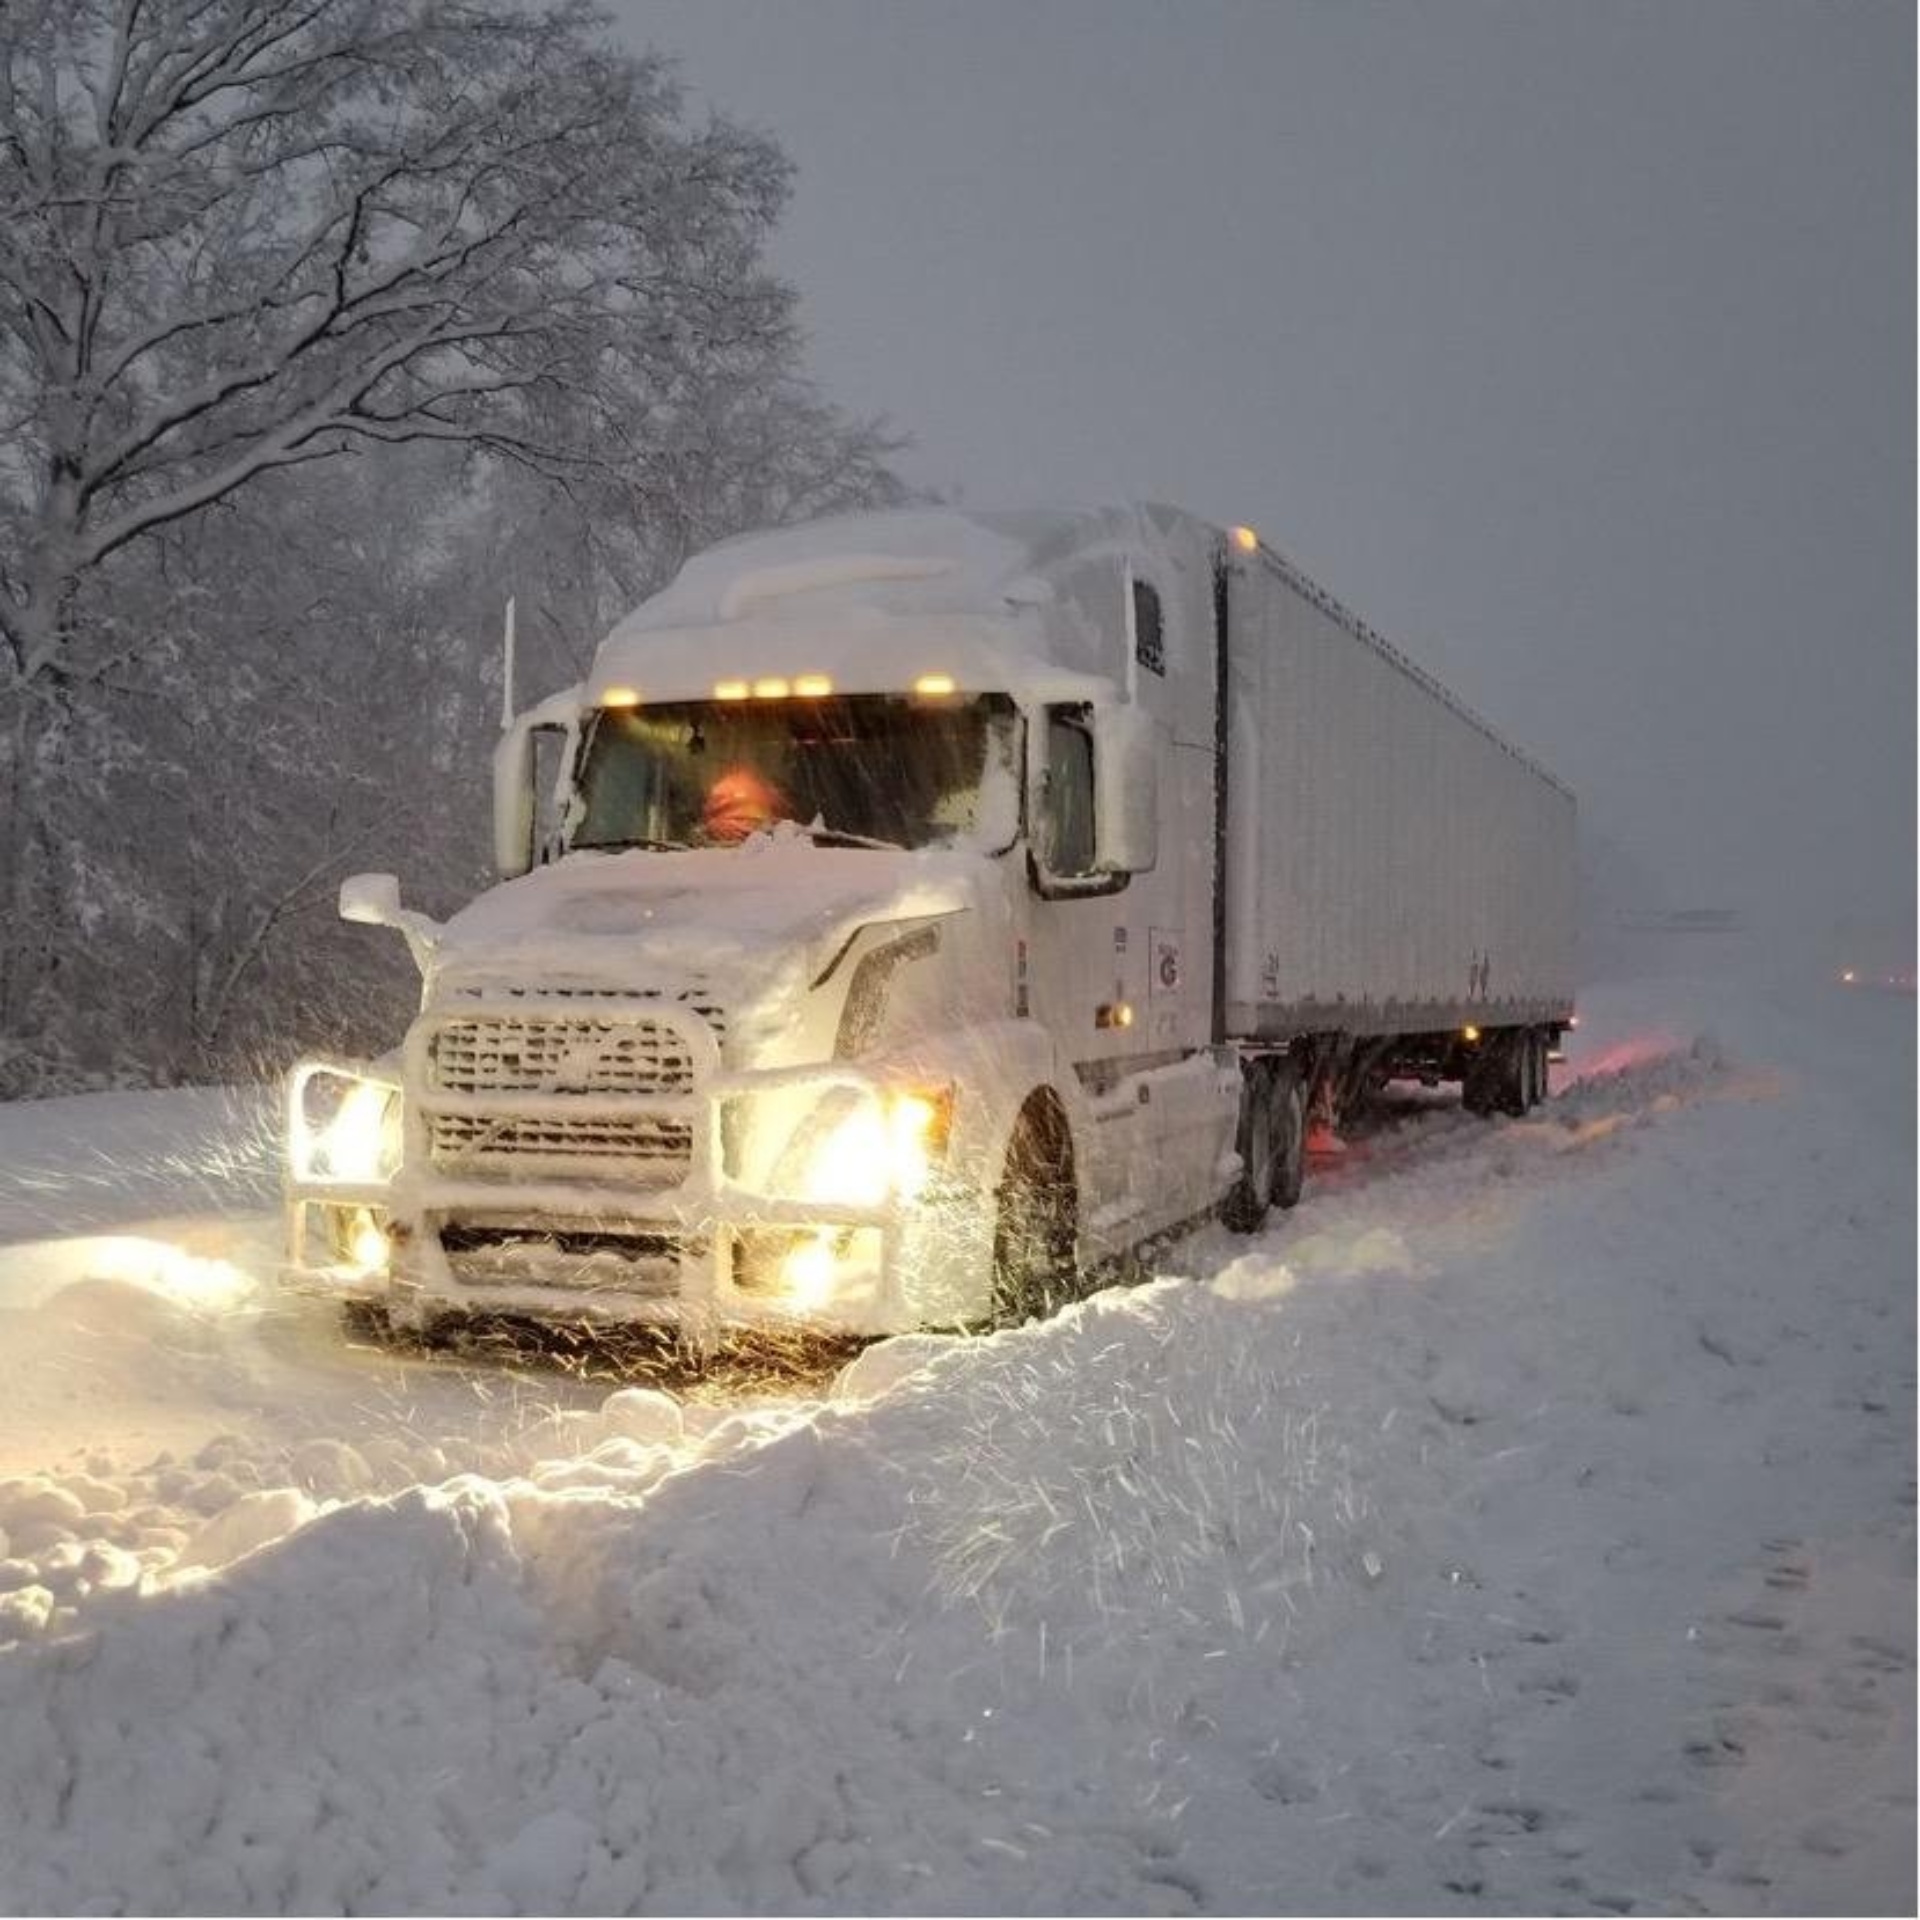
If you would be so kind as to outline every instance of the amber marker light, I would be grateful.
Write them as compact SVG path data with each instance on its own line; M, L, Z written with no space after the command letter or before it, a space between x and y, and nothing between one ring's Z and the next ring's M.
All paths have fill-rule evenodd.
M1235 546L1242 552L1251 553L1259 548L1259 535L1251 528L1243 525L1234 527L1231 531L1231 538Z
M804 698L820 698L830 695L833 689L831 678L823 674L803 674L796 677L792 684L793 695Z
M790 683L785 677L770 676L757 679L753 682L752 690L754 697L762 699L777 699L786 698L791 690Z
M713 689L714 697L717 701L742 701L749 697L751 690L747 681L734 679L716 682Z
M620 685L606 688L601 694L599 704L606 709L632 709L640 704L639 690L631 686Z
M922 697L936 698L952 695L956 690L956 682L951 674L939 672L920 675L914 683L913 692Z
M1462 1038L1469 1043L1477 1042L1481 1036L1481 1031L1477 1026L1469 1024L1462 1029Z

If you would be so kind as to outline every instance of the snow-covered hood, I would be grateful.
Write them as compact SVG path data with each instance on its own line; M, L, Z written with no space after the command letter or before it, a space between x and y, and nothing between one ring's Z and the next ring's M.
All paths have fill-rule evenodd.
M825 848L794 834L754 838L739 848L672 852L578 853L487 892L451 918L438 936L433 966L435 982L469 984L500 980L531 987L546 982L644 988L699 978L728 993L753 992L798 966L811 978L824 969L850 935L863 925L951 914L972 906L989 864L983 855L942 850L919 852Z

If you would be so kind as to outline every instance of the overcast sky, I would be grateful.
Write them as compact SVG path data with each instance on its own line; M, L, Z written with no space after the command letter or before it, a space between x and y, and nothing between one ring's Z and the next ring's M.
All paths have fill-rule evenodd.
M1470 4L1275 0L619 0L631 36L677 54L696 99L775 134L800 170L775 262L803 293L816 373L835 398L913 434L908 476L980 506L1154 498L1255 526L1576 787L1587 819L1642 861L1675 905L1722 905L1822 926L1841 915L1912 920L1914 893L1915 586L1914 19L1909 3Z

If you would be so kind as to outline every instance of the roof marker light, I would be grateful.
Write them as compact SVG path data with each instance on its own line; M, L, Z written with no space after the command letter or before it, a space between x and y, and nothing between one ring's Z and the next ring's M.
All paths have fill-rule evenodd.
M1244 552L1250 553L1257 550L1260 543L1258 534L1251 527L1240 525L1231 529L1231 538L1235 546Z
M789 682L786 678L778 676L769 676L757 679L753 683L752 690L754 697L762 699L779 699L787 697L791 691Z
M793 682L792 691L796 696L804 698L820 698L831 694L834 686L830 678L824 674L813 673L798 675Z
M737 701L747 699L751 691L747 681L734 679L716 682L713 689L714 698L719 701Z
M636 688L626 685L618 685L605 688L600 695L599 704L604 709L629 709L640 705L640 694Z
M941 672L920 675L914 683L913 692L922 697L943 697L953 694L957 687L952 675Z

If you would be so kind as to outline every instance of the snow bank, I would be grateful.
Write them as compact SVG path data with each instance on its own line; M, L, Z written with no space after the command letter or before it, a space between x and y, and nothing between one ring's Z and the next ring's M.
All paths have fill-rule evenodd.
M247 1088L89 1096L0 1104L0 1243L31 1239L44 1234L72 1235L163 1214L230 1211L236 1206L269 1205L278 1194L280 1127L277 1089Z
M1326 1410L1300 1403L1225 1310L1173 1282L995 1343L935 1395L910 1376L864 1410L811 1404L722 1418L690 1443L652 1397L620 1392L589 1422L622 1432L505 1481L473 1478L321 1512L301 1494L249 1491L129 1584L94 1590L69 1580L36 1650L0 1664L7 1821L42 1842L4 1888L6 1905L72 1907L140 1886L201 1910L468 1906L855 1909L981 1904L1109 1908L1185 1905L1164 1877L1175 1803L1156 1792L1147 1749L1178 1734L1192 1664L1232 1646L1280 1654L1355 1576L1366 1509ZM8 1521L40 1510L76 1546L88 1529L61 1481L0 1495Z
M303 1311L202 1313L151 1295L137 1351L227 1435L135 1463L112 1428L0 1483L0 1908L224 1910L1052 1911L1897 1908L1911 1904L1913 1779L1911 1023L1876 1032L1867 1013L1745 1004L1701 1047L1686 1008L1588 1007L1588 1061L1537 1116L1489 1126L1421 1101L1319 1173L1301 1213L1251 1244L1205 1234L1166 1255L1167 1276L983 1343L912 1338L869 1349L825 1394L727 1404L347 1349ZM124 1360L81 1337L60 1296L14 1316L59 1364L114 1383Z

